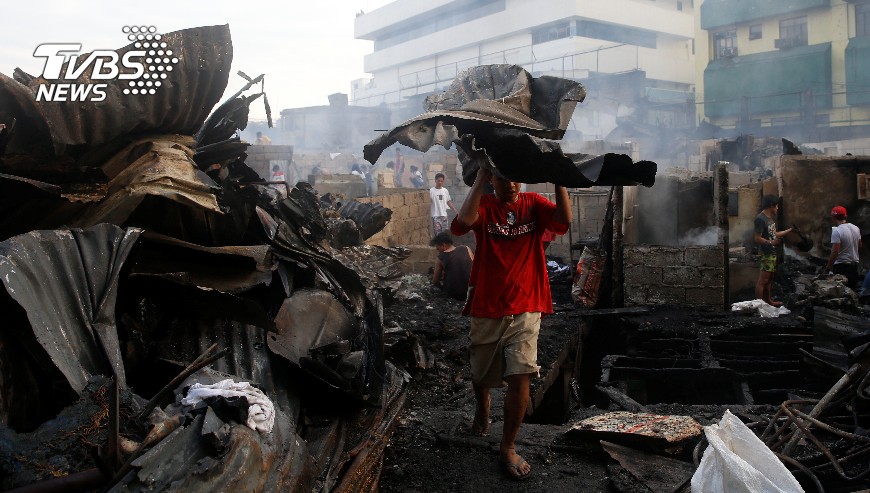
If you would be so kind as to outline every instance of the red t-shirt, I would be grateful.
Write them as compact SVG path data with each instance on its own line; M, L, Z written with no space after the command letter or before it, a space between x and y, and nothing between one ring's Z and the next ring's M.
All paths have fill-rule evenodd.
M492 194L482 196L478 211L479 219L469 228L464 228L453 218L450 231L455 235L461 235L474 230L476 247L469 283L473 288L462 314L476 317L495 318L529 312L552 313L552 301L545 261L542 237L547 229L564 235L569 225L554 222L552 218L556 205L537 193L519 193L515 203L504 203Z

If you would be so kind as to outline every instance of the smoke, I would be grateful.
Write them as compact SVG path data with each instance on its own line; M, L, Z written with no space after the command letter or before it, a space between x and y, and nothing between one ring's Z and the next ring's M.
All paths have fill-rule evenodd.
M808 265L813 265L811 261L804 255L795 250L786 244L784 247L784 254L787 258L799 261L803 264Z
M718 244L719 234L719 228L715 226L710 226L705 228L695 228L688 231L679 239L679 245L684 246L712 246Z

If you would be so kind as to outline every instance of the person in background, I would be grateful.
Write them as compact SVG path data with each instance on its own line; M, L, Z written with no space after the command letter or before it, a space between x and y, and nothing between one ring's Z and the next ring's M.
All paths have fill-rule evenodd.
M366 192L367 196L373 196L377 194L377 183L375 179L373 167L374 166L363 164L361 168L366 185Z
M410 169L410 180L413 187L418 188L423 188L425 184L425 181L423 177L421 172L417 166L411 164Z
M760 270L755 290L755 297L775 307L783 306L781 302L772 300L771 295L774 274L777 266L777 252L776 247L782 243L782 238L791 232L792 228L782 231L777 231L775 219L778 212L778 198L771 195L765 195L762 200L762 209L754 221L754 240L758 247L760 255Z
M271 144L271 140L268 136L264 136L261 132L256 132L256 138L254 144L257 145L269 145Z
M271 182L286 182L286 178L285 174L281 168L279 164L273 164L270 179ZM287 188L285 183L272 183L272 187L276 189L280 193L286 196Z
M364 175L358 163L353 163L351 167L351 174L357 176L364 177Z
M469 352L473 387L477 406L472 427L472 433L486 434L489 428L490 402L490 388L499 387L506 381L502 438L499 447L499 456L504 469L513 479L522 480L530 477L531 467L523 457L516 453L515 443L528 406L531 377L541 369L537 364L537 344L541 315L554 312L542 241L543 233L548 229L564 235L571 221L571 210L566 187L555 186L555 204L537 193L519 193L520 184L494 175L490 170L480 168L468 195L451 225L451 232L457 236L474 231L476 244L467 299L462 315L471 315L470 343ZM484 194L489 183L495 194Z
M445 180L445 176L442 172L435 175L435 185L429 189L430 195L430 214L432 218L433 228L433 236L449 230L448 215L448 208L452 210L457 214L458 212L451 198L449 191L443 187Z
M447 231L443 231L434 237L430 242L430 246L435 246L439 253L434 268L432 281L433 285L441 289L448 297L464 301L466 298L473 257L471 250L466 246L455 247L451 234Z
M831 238L831 253L828 260L827 269L831 274L840 274L846 276L848 287L856 291L858 287L859 273L858 265L859 259L859 249L863 246L859 228L853 224L847 222L847 210L841 206L835 206L831 212L831 218L835 225L832 229Z
M270 181L286 181L285 173L283 172L281 168L278 164L273 164L272 169L270 177Z
M405 166L403 157L399 148L397 146L394 164L394 186L398 188L402 188L402 178L405 170Z

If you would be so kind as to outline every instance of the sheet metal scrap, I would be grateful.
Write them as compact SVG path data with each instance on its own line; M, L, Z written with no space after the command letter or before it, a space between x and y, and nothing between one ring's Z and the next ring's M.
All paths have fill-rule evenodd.
M108 197L96 204L91 204L71 221L73 226L84 227L99 223L125 224L141 203L148 197L157 197L170 200L192 209L199 209L217 214L222 214L215 195L220 188L212 179L198 170L192 158L193 151L171 135L164 138L154 137L135 141L118 153L119 157L110 160L104 168L111 179L108 185ZM166 218L153 218L161 220L151 222L148 226L163 232L160 224Z
M122 266L141 233L138 229L125 230L109 224L103 224L87 229L70 229L51 231L34 231L0 243L0 276L9 296L24 308L36 339L51 359L40 364L56 365L74 391L82 392L91 376L115 373L122 387L126 386L124 379L125 373L115 319L115 305L118 281Z
M48 151L40 141L50 143L52 154L64 154L67 146L85 146L77 152L107 143L122 135L158 130L164 133L192 134L200 128L213 107L219 100L226 86L232 58L232 45L228 25L192 28L163 34L161 39L179 60L171 74L156 92L146 97L137 97L123 94L121 90L127 86L127 81L118 79L106 80L106 99L98 103L61 104L36 100L35 96L38 86L46 80L17 70L14 75L15 80L0 76L0 116L9 115L19 123L7 146L7 153L31 153ZM85 84L90 82L93 68L89 68L72 83ZM131 44L116 50L119 61L127 52L137 49ZM89 54L82 54L79 59L85 59Z
M374 165L385 149L397 142L420 151L425 151L437 144L449 149L455 143L460 150L459 158L463 165L463 177L466 184L471 185L480 166L491 168L498 175L511 180L532 183L550 182L570 187L587 187L595 185L653 185L657 164L647 161L632 163L628 156L609 154L600 157L581 154L565 154L554 140L562 139L577 103L585 99L585 90L578 82L547 76L536 78L517 65L488 65L467 69L458 76L445 93L427 98L423 114L400 125L364 146L364 157Z
M697 438L701 435L702 427L697 421L688 416L659 415L646 413L635 413L621 411L606 413L585 419L574 425L565 435L570 438L577 438L589 436L622 444L637 443L648 443L654 446L671 448Z
M385 208L382 204L376 203L372 203L368 204L359 202L355 200L350 200L340 207L339 214L344 218L352 220L358 227L362 240L364 241L383 229L390 220L392 216L392 210Z
M118 374L135 389L169 388L193 371L216 372L258 384L277 406L281 416L277 431L265 437L211 415L169 419L178 426L165 438L145 445L144 409L109 413L113 431L119 425L134 442L127 445L110 429L110 453L124 449L124 465L112 471L115 491L176 489L210 491L263 490L312 491L316 479L342 491L373 491L394 416L400 411L406 380L384 359L381 297L402 252L358 246L348 249L331 248L324 207L309 185L300 184L281 201L244 162L244 143L229 134L245 124L250 98L232 98L213 120L201 124L224 87L231 49L226 25L172 33L186 72L193 66L198 77L172 82L166 89L173 99L141 98L123 111L115 107L116 93L98 115L87 102L47 110L32 101L31 87L39 82L18 71L19 83L0 76L0 146L6 146L0 164L16 171L0 179L0 184L16 192L11 198L34 195L30 208L50 211L37 217L1 197L0 211L14 212L17 222L0 219L0 232L28 226L26 219L52 224L95 225L80 232L74 229L29 233L0 245L0 267L10 297L0 297L9 316L0 337L0 350L5 362L23 363L14 388L18 393L0 413L36 409L31 421L17 425L31 428L66 405L93 374ZM340 440L328 440L336 454L323 464L313 462L326 452L309 450L302 434L302 393L326 390L323 384L342 390L328 394L342 404L348 426L363 423ZM290 345L272 352L266 337L287 314L282 306L302 299L315 291L328 309L322 311L309 300L290 309L295 317L309 316L286 331ZM89 170L103 192L72 197L65 186L80 168ZM56 373L66 376L71 388L60 400L40 395L39 406L22 406L22 398L57 383ZM374 234L387 221L389 210L374 207L355 217L364 235ZM21 171L36 162L49 163L58 180L38 180ZM3 446L0 467L32 467ZM161 390L147 406L165 404ZM4 385L0 405L6 405L9 387ZM203 348L219 352L204 359ZM121 322L115 326L116 304ZM27 393L26 382L38 388ZM333 311L340 324L331 325ZM367 269L355 270L368 259ZM299 376L316 376L310 383Z

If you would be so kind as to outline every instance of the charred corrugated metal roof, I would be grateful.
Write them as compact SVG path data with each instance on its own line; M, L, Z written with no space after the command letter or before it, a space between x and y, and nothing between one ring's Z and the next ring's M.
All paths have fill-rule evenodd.
M0 116L7 112L18 122L7 149L8 153L42 154L46 150L43 143L51 142L53 154L64 154L69 146L77 146L78 153L109 142L123 135L148 132L175 133L191 135L198 130L222 95L227 85L232 58L232 46L228 24L187 29L164 34L161 39L179 60L170 77L161 80L161 85L155 93L139 97L123 94L128 82L118 79L106 80L105 100L97 102L86 101L70 104L47 101L37 101L35 96L38 86L46 81L41 77L34 77L19 70L14 74L15 80L0 76ZM89 83L93 76L87 69L73 83ZM120 60L128 52L136 49L132 43L116 51Z
M460 74L443 94L427 97L424 114L405 122L367 144L364 149L365 158L374 165L385 149L397 142L420 151L425 151L437 144L447 148L457 144L465 183L470 186L480 166L491 168L495 174L516 182L533 183L548 182L570 187L588 187L598 185L638 185L653 186L657 165L649 161L632 162L629 156L613 154L598 156L563 153L557 141L563 137L576 104L585 98L585 90L578 82L547 76L535 78L520 67L512 65L489 65L467 69Z
M247 124L248 107L258 96L234 96L205 120L225 88L232 52L227 25L180 31L162 36L182 62L162 89L149 97L122 97L119 84L110 84L105 102L35 102L32 91L42 81L17 71L17 81L0 76L0 187L10 193L0 195L0 239L23 233L0 244L0 272L10 297L0 297L10 313L0 334L0 354L21 353L12 384L0 399L0 416L36 407L39 412L15 423L24 433L75 398L43 389L66 386L90 399L97 394L99 407L86 420L106 435L96 439L107 457L103 474L92 465L82 473L97 486L109 486L114 491L177 489L204 491L247 489L312 490L319 484L363 491L374 489L387 433L403 401L405 376L384 361L381 292L390 290L402 251L364 247L360 241L381 229L392 214L381 206L359 205L340 212L335 204L321 201L309 184L298 184L285 200L244 163L246 144L236 133ZM200 408L177 407L171 402L184 393L186 383L218 378L250 382L277 407L274 430L268 435L246 428L237 415L221 413L228 401L209 401ZM28 456L10 457L12 434L0 434L0 470L33 468L33 475L3 477L2 488L20 486L47 474L36 448L26 447ZM305 440L303 398L341 403L343 424ZM63 423L43 424L32 434L14 435L14 440L34 441L48 430L72 433ZM111 375L125 389L120 401L101 375ZM275 350L268 342L271 334L290 342ZM78 473L79 461L58 472ZM326 322L337 312L342 322L334 327ZM141 420L152 410L161 415L147 423ZM377 405L374 412L363 411L365 401ZM334 227L340 216L349 228ZM247 410L247 401L229 405ZM47 230L28 232L35 223ZM305 297L316 292L319 304ZM336 237L344 229L354 234Z

